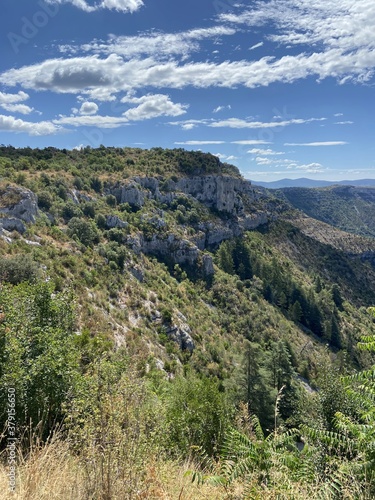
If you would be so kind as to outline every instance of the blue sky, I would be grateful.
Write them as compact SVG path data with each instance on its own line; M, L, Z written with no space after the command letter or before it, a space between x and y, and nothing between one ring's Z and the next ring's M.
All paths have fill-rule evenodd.
M3 0L1 21L0 98L0 143L17 146L74 148L84 146L127 146L199 149L218 155L222 160L237 165L246 178L267 181L283 178L307 177L333 180L375 178L374 104L375 34L375 2L371 0L280 0L241 2L234 0L68 0Z

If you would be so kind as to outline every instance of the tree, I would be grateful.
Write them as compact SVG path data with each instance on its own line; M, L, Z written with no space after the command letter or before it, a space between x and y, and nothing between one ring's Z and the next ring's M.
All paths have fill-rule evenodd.
M296 323L299 323L302 317L303 313L301 305L299 301L298 300L294 302L294 304L289 308L290 316L291 320Z
M77 217L73 217L68 224L68 234L71 236L75 236L83 245L88 246L92 246L94 244L99 242L99 233L97 227L93 221L88 221L81 219Z
M30 426L34 428L41 422L46 437L55 424L62 421L62 406L72 392L78 372L78 354L74 346L74 323L73 302L71 294L66 292L53 294L51 285L46 283L31 284L23 283L17 286L3 285L0 291L0 309L2 313L2 320L0 324L0 344L1 348L0 367L0 407L6 410L6 401L7 389L14 389L16 397L17 424L20 432ZM2 413L0 423L1 429L5 424L6 414Z

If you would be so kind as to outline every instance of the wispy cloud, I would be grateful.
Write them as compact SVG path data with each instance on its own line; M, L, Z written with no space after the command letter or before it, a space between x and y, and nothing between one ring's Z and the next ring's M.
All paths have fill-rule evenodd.
M297 125L309 123L317 121L323 121L327 118L321 118L295 119L276 121L270 122L248 121L242 119L234 118L230 118L226 120L216 121L209 124L210 127L226 127L240 129L245 128L253 129L272 128L283 127L291 125Z
M228 109L226 110L231 110L231 106L229 105L225 105L227 106L219 106L213 109L213 113L217 113L219 112Z
M273 149L264 149L254 148L249 150L248 149L247 153L257 155L272 156L276 156L286 154L282 152L278 152L271 150Z
M264 42L260 42L250 47L249 50L254 50L263 46L264 44Z
M320 142L300 143L286 143L283 145L288 146L299 146L316 147L335 146L339 146L348 144L347 142L343 141L323 141L325 142Z
M125 13L128 12L135 12L144 5L142 0L102 0L94 5L90 4L85 0L44 0L48 3L53 4L70 4L84 11L89 13L94 12L101 9L108 9L117 11Z

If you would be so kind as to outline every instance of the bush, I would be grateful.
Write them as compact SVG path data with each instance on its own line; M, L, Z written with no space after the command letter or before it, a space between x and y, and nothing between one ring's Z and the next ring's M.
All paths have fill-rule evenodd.
M65 221L68 221L74 217L75 218L79 218L83 216L83 213L79 206L75 205L70 199L63 207L61 213Z
M99 242L99 233L95 223L81 219L77 217L73 217L69 222L68 227L68 235L72 237L76 237L83 245L88 246L92 246L94 244Z
M116 197L115 196L110 194L106 196L106 202L109 206L114 207L116 207L117 203Z
M52 205L53 201L52 195L47 191L43 191L38 194L38 204L39 208L46 210L49 210Z
M17 256L5 259L0 260L0 280L13 284L17 284L25 281L34 282L39 274L39 268L37 263L28 255L17 255Z
M191 451L191 446L200 446L210 455L215 454L222 442L225 431L229 424L229 413L224 394L220 392L216 381L205 378L201 379L190 374L185 378L179 378L174 381L166 394L165 402L167 423L169 424L168 434L169 446L172 452L188 455Z
M96 218L95 217L95 204L92 202L87 202L83 204L82 209L84 215L92 219Z

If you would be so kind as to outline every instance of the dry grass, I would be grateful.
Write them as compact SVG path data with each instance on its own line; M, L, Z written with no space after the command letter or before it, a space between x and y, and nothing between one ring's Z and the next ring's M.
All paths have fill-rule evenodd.
M113 478L112 491L110 496L101 494L99 490L93 491L91 479L87 475L85 464L71 454L67 443L60 439L56 438L41 448L35 445L27 457L20 454L18 458L16 491L12 493L9 489L8 470L4 463L7 457L3 454L3 461L0 467L0 500L95 500L201 500L217 500L228 498L221 489L208 485L198 486L191 483L191 477L185 473L195 467L191 462L180 465L174 462L163 462L153 457L145 466L145 475L141 482L142 486L136 491L124 493L122 482Z
M20 453L18 455L18 460L16 486L16 491L12 494L9 489L8 471L3 462L0 468L0 499L29 500L45 500L49 499L58 500L76 500L87 498L85 495L85 480L83 472L77 459L71 456L67 444L57 438L50 441L46 446L33 446L27 457ZM4 455L3 459L7 459Z

